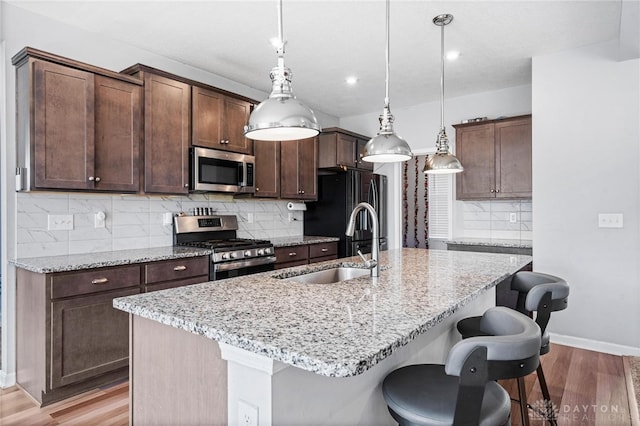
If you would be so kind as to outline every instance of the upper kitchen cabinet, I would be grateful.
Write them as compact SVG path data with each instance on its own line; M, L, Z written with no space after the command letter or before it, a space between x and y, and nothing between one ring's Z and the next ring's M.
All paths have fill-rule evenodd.
M190 127L191 86L161 71L138 64L123 71L123 73L136 75L144 81L144 193L188 194L188 184L189 174L188 170Z
M139 190L139 156L141 140L141 104L142 82L137 79L30 48L26 48L13 57L12 62L16 66L17 138L20 148L18 154L18 167L29 179L22 182L24 189L55 189L134 192Z
M354 169L373 170L373 164L362 160L362 150L368 141L367 137L345 130L337 128L328 128L323 131L320 136L319 149L319 169L341 169L341 170Z
M532 157L531 151L532 147L531 115L525 115L510 118L455 125L456 133L456 155L464 167L464 171L456 176L457 199L462 200L497 199L524 199L532 197L532 175L531 171Z
M308 139L285 141L280 141L280 153L281 157L280 166L280 186L281 198L289 199L312 200L317 200L318 191L317 186L318 150L318 137Z
M252 104L244 100L228 96L218 92L194 85L192 91L192 145L247 154L253 154L253 145L252 141L244 137L244 127L249 119Z
M255 169L255 197L264 198L280 198L280 141L254 141Z

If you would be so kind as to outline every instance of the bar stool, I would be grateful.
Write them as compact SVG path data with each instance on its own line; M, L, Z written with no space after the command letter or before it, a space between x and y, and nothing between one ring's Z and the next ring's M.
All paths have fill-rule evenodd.
M540 355L548 353L550 349L550 337L546 329L552 312L566 309L568 305L569 286L564 279L551 275L537 272L521 271L514 275L511 282L511 289L518 292L518 298L516 304L516 310L531 317L535 314L535 320L542 332ZM544 401L544 414L552 424L557 424L555 414L541 363L537 368L537 375ZM480 324L481 317L469 317L458 322L457 328L464 339L484 334L481 329ZM518 379L518 389L520 408L523 424L529 425L527 397L523 377Z
M382 391L391 416L401 425L499 425L508 424L510 419L510 396L495 380L524 376L534 371L538 367L541 334L539 328L532 319L509 308L496 307L487 310L480 320L480 329L488 335L463 340L454 345L448 353L445 365L423 364L406 366L393 371L387 375L382 384Z

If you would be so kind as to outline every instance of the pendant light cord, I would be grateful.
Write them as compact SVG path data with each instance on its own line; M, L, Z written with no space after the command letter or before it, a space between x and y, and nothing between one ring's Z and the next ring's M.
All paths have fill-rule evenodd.
M389 64L390 62L390 48L389 37L390 27L389 23L390 19L390 0L386 0L386 22L385 41L386 45L385 52L386 67L385 88L385 108L389 108L389 90L390 68Z
M284 73L284 51L285 43L283 33L283 21L282 4L282 0L278 0L278 5L277 9L278 13L278 42L279 44L277 49L278 61L278 65L283 75Z
M441 25L441 77L440 81L441 89L441 129L445 129L444 122L444 29L445 25Z

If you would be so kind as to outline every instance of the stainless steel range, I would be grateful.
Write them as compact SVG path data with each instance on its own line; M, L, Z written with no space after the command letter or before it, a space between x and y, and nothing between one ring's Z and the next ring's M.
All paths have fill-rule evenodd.
M174 245L197 247L213 250L211 257L210 280L217 280L273 270L275 261L276 260L272 243L266 240L260 240L237 238L236 232L238 228L237 217L232 215L210 215L200 216L175 216L174 221Z

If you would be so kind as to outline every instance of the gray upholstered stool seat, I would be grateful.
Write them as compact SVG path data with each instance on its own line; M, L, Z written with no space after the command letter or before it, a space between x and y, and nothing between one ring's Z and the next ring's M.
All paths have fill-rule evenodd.
M392 415L400 424L433 425L442 425L453 424L458 389L459 377L447 375L441 365L423 364L404 367L393 372L385 381L384 396ZM480 416L480 425L492 426L505 424L509 418L511 402L508 393L496 382L491 381L486 384L482 404Z
M449 352L445 365L425 364L406 366L391 372L385 379L382 386L383 395L393 418L401 425L443 425L462 424L499 425L508 423L510 416L510 398L507 392L493 380L524 376L535 370L539 363L540 329L530 318L508 308L496 307L485 312L480 321L480 327L489 335L466 339L453 346Z
M548 353L550 349L550 340L547 328L551 312L562 310L567 308L568 303L569 287L566 281L556 276L537 272L521 271L514 275L511 282L511 289L518 292L516 310L531 317L535 312L535 320L541 330L541 339L540 356ZM457 322L457 328L463 338L478 336L484 336L488 334L480 327L481 317L470 317ZM523 382L519 379L518 386L521 403L521 411L524 424L528 424L528 417L526 409L526 395ZM537 374L544 400L550 401L550 396L541 364L537 370Z

